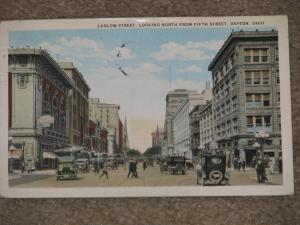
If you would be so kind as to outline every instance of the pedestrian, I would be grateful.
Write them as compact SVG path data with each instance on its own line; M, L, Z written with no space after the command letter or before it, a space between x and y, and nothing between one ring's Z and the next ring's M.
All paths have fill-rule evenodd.
M23 174L25 171L25 164L24 160L22 160L21 165L21 173Z
M143 161L143 170L145 171L147 167L147 163L144 159Z
M132 177L135 176L133 177L138 178L137 167L138 161L136 160L135 159L133 165L133 170Z
M98 175L99 173L99 160L95 160L94 163L94 169L95 175Z
M100 178L104 175L106 175L107 180L108 178L107 164L106 161L103 161L102 170L102 174L98 177Z
M256 166L256 170L258 183L261 183L262 181L262 164L260 159L258 159L255 168Z
M279 156L278 163L279 174L280 173L282 173L282 156Z
M246 163L244 159L242 162L242 168L244 172L245 170Z
M241 169L241 160L239 158L238 163L238 168L240 172Z
M135 164L134 166L135 162L131 159L129 161L129 171L127 177L128 179L131 174L132 177L134 170L134 168Z

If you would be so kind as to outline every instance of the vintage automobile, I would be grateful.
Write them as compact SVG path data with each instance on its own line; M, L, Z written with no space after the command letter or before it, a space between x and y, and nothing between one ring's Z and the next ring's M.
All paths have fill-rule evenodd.
M226 155L224 154L204 154L202 155L201 156L201 161L200 168L197 169L197 184L199 184L203 186L208 184L209 185L229 185L229 176L226 171Z
M167 156L163 161L160 168L161 172L162 173L167 171L168 172L173 175L178 173L183 174L187 173L186 172L186 158L183 156Z
M160 170L161 174L166 173L168 173L168 166L166 158L161 158L160 161Z
M80 159L77 159L75 162L75 164L78 170L79 171L84 173L89 172L89 160L84 158Z
M70 157L60 157L58 158L57 175L57 180L66 179L77 179L77 169L75 163L74 158Z

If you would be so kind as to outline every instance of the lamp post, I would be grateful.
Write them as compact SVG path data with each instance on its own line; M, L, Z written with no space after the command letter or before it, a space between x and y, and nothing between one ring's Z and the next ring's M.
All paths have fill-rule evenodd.
M263 146L265 139L266 139L270 136L268 132L269 131L267 131L263 129L261 130L257 133L255 133L255 137L257 141L260 146L260 155L262 162L264 159L264 153Z
M253 145L253 146L256 150L255 164L257 164L258 154L258 150L260 146L260 144L256 141Z

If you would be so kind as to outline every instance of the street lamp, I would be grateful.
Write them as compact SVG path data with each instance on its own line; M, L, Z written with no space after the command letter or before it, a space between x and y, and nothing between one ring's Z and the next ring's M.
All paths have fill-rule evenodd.
M257 165L258 153L258 149L260 146L260 144L256 141L253 145L253 146L256 150L256 155L255 162Z
M257 133L255 133L255 137L257 141L260 146L260 150L261 158L262 162L264 159L264 155L263 146L265 139L266 139L270 136L268 131L267 131L263 129L261 130Z

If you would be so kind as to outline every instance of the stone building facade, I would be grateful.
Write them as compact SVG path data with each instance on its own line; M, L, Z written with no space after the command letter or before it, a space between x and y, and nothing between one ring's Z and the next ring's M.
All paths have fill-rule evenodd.
M120 106L116 104L109 104L100 102L99 98L90 98L89 101L89 118L94 121L98 120L102 126L103 126L107 129L108 133L108 153L110 154L114 154L120 151L120 141L121 140L119 136L120 134L120 123L119 112Z
M162 150L162 154L165 155L170 155L174 153L174 129L172 121L174 116L177 111L177 109L182 102L186 99L189 93L196 93L196 91L192 91L184 89L176 89L173 91L168 92L167 96L166 97L166 112L165 116L164 129L165 137L163 143Z
M177 111L174 116L173 120L172 120L174 128L174 142L175 152L177 155L181 155L185 156L191 160L193 156L191 146L191 136L190 123L190 119L189 115L190 113L196 105L205 105L206 103L209 99L206 99L206 92L202 92L204 93L189 93L187 97L177 109ZM211 90L207 90L208 93Z
M211 100L203 107L198 111L199 115L199 145L201 149L209 148L208 147L209 143L213 140L214 136L214 124L212 106L212 100Z
M20 49L9 49L9 80L8 84L9 94L9 135L12 139L12 143L17 147L25 150L23 155L25 163L28 163L37 168L46 166L53 167L48 163L55 158L53 150L69 143L68 128L67 124L68 118L68 106L67 102L69 90L72 88L72 82L65 72L59 66L46 51L41 49L22 48ZM54 123L49 122L49 127L45 123L46 116ZM45 121L42 123L42 117Z
M84 144L84 140L86 133L86 128L89 119L88 116L89 93L90 89L83 76L74 65L72 62L59 62L60 67L62 68L72 81L72 89L69 93L68 99L69 117L68 124L69 130L70 145L81 146Z
M269 132L270 136L268 143L264 145L265 152L272 156L278 157L281 147L280 114L280 97L278 59L278 35L277 31L241 31L239 32L232 32L224 44L210 64L208 69L212 72L213 86L213 98L212 107L214 118L214 126L215 139L221 148L225 149L234 157L245 161L249 164L255 155L255 149L253 145L255 142L255 133L261 130L265 130Z

